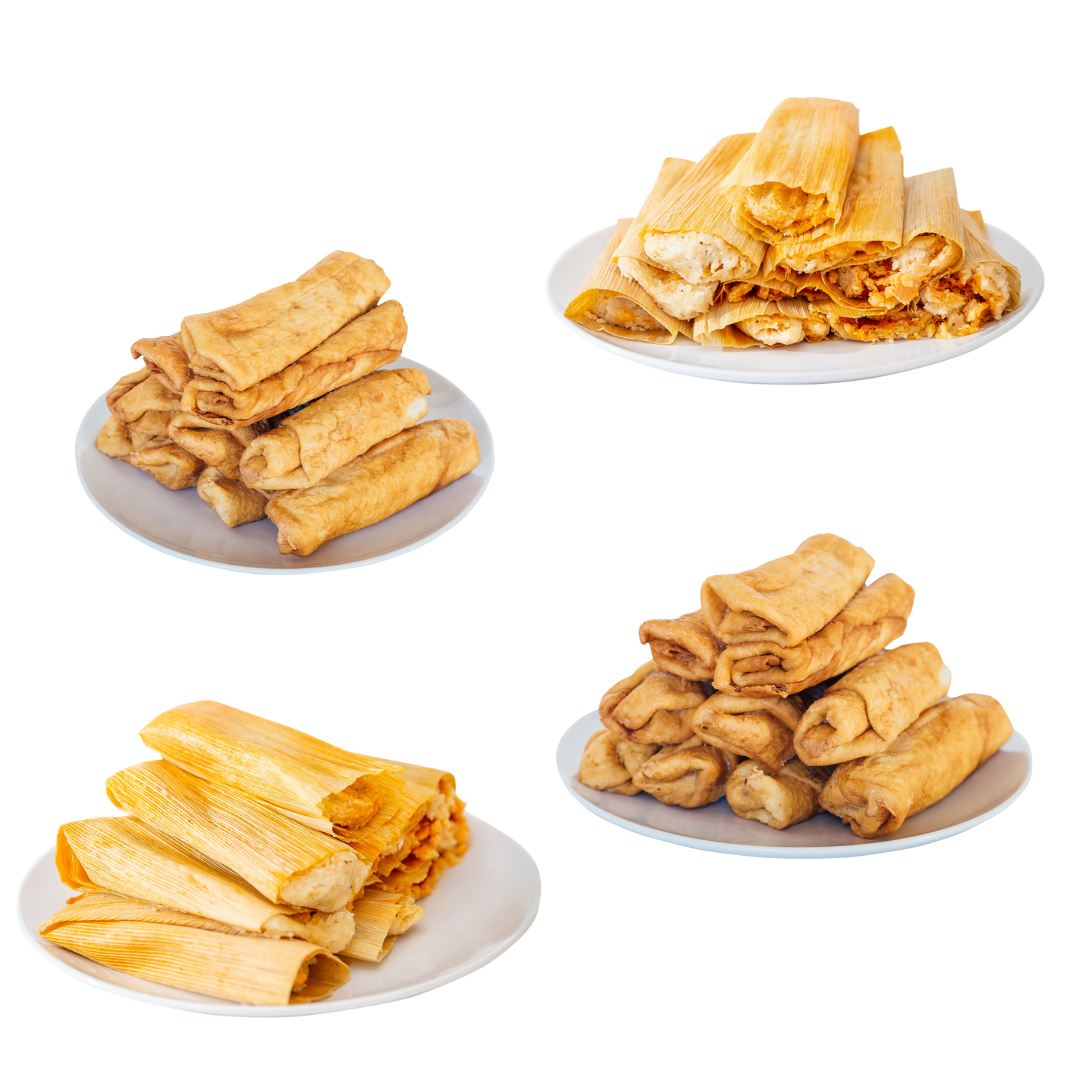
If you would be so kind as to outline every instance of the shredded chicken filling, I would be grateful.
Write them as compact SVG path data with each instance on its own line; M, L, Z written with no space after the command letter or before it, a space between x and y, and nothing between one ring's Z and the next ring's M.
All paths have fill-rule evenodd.
M852 266L840 267L826 272L823 279L850 299L866 302L875 307L885 308L908 303L915 299L924 285L948 269L959 258L960 250L956 244L938 235L924 235L915 238L912 242L886 258Z
M333 824L349 828L358 828L368 823L374 815L381 801L364 780L357 780L354 784L340 792L332 793L321 801L320 808Z
M902 339L918 339L932 335L934 328L934 317L920 308L913 311L905 310L877 318L852 318L841 316L830 316L829 321L833 330L842 338L867 342Z
M695 285L720 282L749 276L755 272L756 266L735 248L720 237L702 232L662 232L650 231L645 233L643 242L646 255L659 266L674 273L689 283Z
M799 188L791 188L778 183L751 186L743 195L746 212L756 221L782 234L793 236L799 235L824 222L829 217L828 196L824 194L809 194Z
M920 294L922 306L941 320L937 328L937 337L961 336L975 332L989 321L1001 318L1010 299L1008 277L1000 264L989 263L956 271L924 286Z

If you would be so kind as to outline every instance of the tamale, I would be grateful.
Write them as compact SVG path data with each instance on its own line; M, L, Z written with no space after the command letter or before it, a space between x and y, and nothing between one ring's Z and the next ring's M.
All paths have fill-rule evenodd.
M228 787L211 784L165 761L145 762L114 774L106 783L106 792L113 804L188 845L234 872L274 903L329 912L341 911L363 886L363 869L354 851L344 843Z
M642 790L633 783L632 778L642 764L661 748L657 745L637 743L621 739L610 730L603 729L594 733L587 742L579 768L577 779L584 785L593 789L625 795L636 795Z
M187 316L181 322L182 345L195 375L217 380L235 391L242 391L288 367L346 325L375 306L391 284L381 268L373 262L349 252L334 251L294 281L259 294L239 304L207 314Z
M91 895L71 902L39 927L39 933L47 940L118 971L163 984L224 999L259 1005L298 1004L322 1000L348 981L349 966L319 946L297 939L278 939L209 929L202 917L170 912L121 897L105 899Z
M177 912L202 916L223 926L272 937L297 937L338 954L355 934L353 915L347 910L332 913L310 912L270 902L245 881L199 854L195 849L133 817L92 819L65 824L58 831L56 864L62 882L71 889L116 893Z
M130 350L133 358L142 362L150 372L159 375L164 383L175 393L181 394L186 383L193 375L187 355L183 348L181 332L166 336L140 339L133 344Z
M618 739L647 744L671 745L684 742L693 736L690 724L692 711L708 697L707 689L700 684L675 675L659 672L655 663L651 661L640 667L629 677L618 682L604 694L599 707L600 720Z
M776 697L759 698L717 693L702 703L691 715L692 732L707 744L739 756L752 758L775 771L796 754L792 736L803 714L804 703L797 694L788 698Z
M713 301L715 287L712 281L693 285L675 273L657 266L648 260L642 243L641 234L650 213L694 164L687 159L667 158L663 163L653 187L637 216L626 230L614 253L614 260L620 272L626 277L637 282L664 312L678 320L690 320L709 309Z
M327 541L377 523L457 480L480 464L476 432L465 419L438 419L421 423L387 439L331 473L310 488L275 492L267 507L267 514L278 528L279 551L284 554L309 555Z
M177 706L159 715L139 732L143 742L169 761L209 783L225 785L280 810L313 829L332 834L336 828L359 828L370 822L384 799L405 789L404 771L379 759L351 753L292 728L214 701L201 701Z
M760 240L775 244L790 237L803 236L808 239L835 234L858 147L858 110L849 102L820 98L787 98L775 108L730 175L728 184L736 203L739 226Z
M822 810L818 802L818 797L832 771L827 768L811 768L795 757L778 769L770 769L755 761L749 760L739 763L732 772L726 784L725 794L730 808L738 817L759 821L775 829L783 829L808 819Z
M755 138L749 134L726 136L682 176L666 196L635 222L646 259L695 286L743 278L755 273L765 257L766 245L749 234L737 221L736 204L730 192L732 175Z
M900 828L905 820L943 798L986 761L1009 739L1013 727L1001 704L987 695L970 694L940 702L927 710L884 751L838 765L818 798L823 808L843 818L858 838L885 837Z
M377 889L366 889L363 896L355 902L353 909L356 930L351 940L339 954L346 958L378 963L382 961L388 953L395 939L420 920L424 913L408 893L392 893Z
M633 784L665 804L694 808L710 804L723 797L727 778L739 759L728 752L707 745L695 735L680 745L663 747L640 766L632 778Z
M633 219L619 219L602 253L594 264L577 295L571 300L564 312L565 317L592 331L609 334L621 339L658 344L672 344L681 333L690 336L690 323L674 317L663 310L638 283L620 272L613 262L615 253Z
M795 297L767 300L756 295L739 301L722 301L694 321L693 335L698 344L739 348L758 346L770 347L793 345L803 341L816 342L824 339L830 332L830 324L805 298Z
M655 619L644 622L639 629L639 640L650 647L657 670L679 676L687 680L707 681L711 680L719 653L725 647L710 630L702 612L698 610L675 619Z
M241 478L240 467L242 455L253 440L270 428L270 421L263 420L249 426L235 426L229 429L223 429L207 423L200 417L181 411L171 413L167 431L171 440L181 446L229 479L236 480Z
M399 358L407 336L407 326L400 303L390 300L359 316L294 362L243 390L237 390L219 379L208 377L193 378L186 384L182 397L181 410L198 416L208 425L226 428L250 425L311 401L386 365Z
M375 372L328 394L280 421L277 427L253 440L244 452L240 467L246 486L268 490L307 488L380 442L421 421L428 412L426 396L432 391L425 374L417 368Z
M264 493L248 488L242 481L228 478L215 468L207 467L199 476L196 488L200 499L210 507L227 527L231 528L265 518L268 498Z
M806 241L801 237L779 241L769 249L762 269L768 272L776 266L806 275L830 269L836 266L874 260L900 247L904 240L904 185L903 162L900 142L893 128L889 127L860 136L840 218L833 234Z

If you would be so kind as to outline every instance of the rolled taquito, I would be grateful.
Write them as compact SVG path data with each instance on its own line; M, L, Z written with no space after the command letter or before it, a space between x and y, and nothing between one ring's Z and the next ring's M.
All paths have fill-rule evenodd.
M101 452L107 456L126 460L135 448L127 426L118 420L114 416L110 416L102 426L95 440L95 447ZM146 436L143 441L150 441L151 437Z
M346 325L375 306L391 284L378 264L349 252L334 251L294 281L259 294L239 304L210 313L185 317L181 324L182 345L195 375L219 381L234 391L244 390L288 367Z
M183 347L181 332L170 335L140 339L133 344L130 350L133 358L142 362L150 372L159 375L164 383L175 393L181 394L185 385L193 375L187 355Z
M173 412L179 407L180 396L171 390L161 377L153 374L146 367L123 377L106 393L106 404L113 416L132 430L159 437L167 435Z
M113 804L179 840L242 877L272 903L333 913L344 909L363 885L363 868L355 852L342 841L301 824L279 811L226 787L208 783L164 761L145 762L114 774L106 783L106 792Z
M797 694L788 698L758 698L719 693L711 696L696 709L690 718L693 732L707 744L739 756L751 758L775 771L796 754L792 736L803 714L804 704Z
M271 902L238 876L207 859L190 846L133 817L103 818L72 822L60 827L57 838L56 864L62 882L72 890L115 893L167 909L202 916L224 926L272 937L298 937L337 954L351 941L355 931L353 916L347 909L333 913L312 912Z
M803 691L847 670L876 653L903 633L913 604L914 590L895 574L887 574L861 589L825 627L796 646L788 647L765 641L751 641L731 645L719 655L713 686L723 693L759 697L786 696Z
M723 798L727 778L739 758L725 751L705 744L696 736L679 745L663 747L645 761L632 777L633 784L665 804L693 808L704 806Z
M759 821L775 829L783 829L808 819L821 811L818 797L831 773L831 769L810 767L794 757L778 769L771 769L754 760L742 761L735 767L727 781L725 792L728 803L734 813L741 818Z
M690 335L690 323L667 313L636 280L626 276L614 265L613 258L633 219L619 219L603 251L591 269L580 290L564 310L565 317L592 331L611 335L621 339L657 344L672 344L681 333Z
M712 575L701 587L702 613L714 634L728 645L750 642L770 642L793 647L824 627L862 587L874 565L874 559L862 549L833 534L817 534L803 541L793 554L774 559L752 570L736 574Z
M229 479L236 480L241 479L240 464L243 453L253 440L270 428L270 421L263 420L249 426L235 426L229 429L223 429L208 423L200 417L177 410L170 416L167 432L171 440L184 448Z
M819 98L787 98L775 108L731 174L728 182L736 201L740 225L753 236L772 244L797 236L808 238L835 234L859 143L858 109L850 102Z
M657 670L691 680L708 681L712 678L717 658L724 646L710 630L702 612L700 610L672 619L655 619L644 622L639 629L639 640L650 647Z
M207 929L201 917L170 912L121 897L104 899L90 895L70 903L39 927L39 933L47 940L118 971L166 985L229 1000L262 1005L297 1004L322 1000L349 980L349 966L323 948L298 939L278 939Z
M641 236L652 211L694 164L687 159L667 158L663 163L653 187L636 218L626 230L614 253L614 262L624 276L638 283L663 311L674 318L687 321L708 310L714 300L715 284L709 280L694 285L680 276L653 263L646 256Z
M638 743L620 739L611 730L603 729L590 736L585 748L579 768L578 779L582 784L593 789L625 795L636 795L642 790L631 779L643 763L661 748L657 745Z
M807 708L795 730L794 747L800 759L812 766L831 765L880 752L885 749L930 706L948 693L951 677L936 647L929 643L913 643L880 652L861 662L841 677L816 701Z
M733 348L790 346L805 341L815 343L827 337L831 329L828 320L804 298L796 296L773 300L753 296L740 301L723 300L694 321L693 335L698 344Z
M306 488L316 484L334 470L369 450L372 446L421 421L428 411L426 396L432 391L424 373L417 368L375 372L328 394L287 417L272 430L254 439L244 452L240 466L246 486L266 490Z
M823 808L842 818L860 838L876 838L891 834L901 827L905 820L942 799L988 759L1009 739L1013 726L1001 705L992 696L970 694L940 702L926 711L884 751L838 765L818 798Z
M276 491L268 504L267 514L278 528L279 551L284 554L309 555L327 541L376 523L439 490L475 468L480 461L476 434L467 420L441 419L421 423L381 442L308 489Z
M409 894L393 893L378 889L366 889L362 897L355 902L353 909L355 930L352 938L339 955L345 958L377 963L381 962L389 952L396 938L420 921L424 913Z
M227 428L250 425L311 401L396 360L401 354L407 336L407 326L401 305L396 301L387 301L353 320L319 345L283 369L242 390L235 389L219 379L197 376L186 384L182 397L181 410L197 416L209 425Z
M265 518L268 496L261 492L248 488L242 481L228 478L215 468L207 467L199 475L196 487L200 499L210 507L227 527L231 528Z
M602 722L618 739L647 744L669 745L683 742L692 737L691 714L707 697L707 689L700 684L675 675L659 672L654 661L650 661L606 691L599 706L599 714Z

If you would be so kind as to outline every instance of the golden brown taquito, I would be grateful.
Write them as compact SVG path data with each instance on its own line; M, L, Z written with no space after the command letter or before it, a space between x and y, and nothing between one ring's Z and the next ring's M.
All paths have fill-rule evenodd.
M650 647L657 670L680 676L686 680L711 681L719 653L725 647L710 630L702 612L699 610L673 619L654 619L645 621L639 629L639 640Z
M317 484L307 489L275 492L267 508L267 514L278 528L279 551L284 554L308 555L329 540L376 523L450 484L476 467L480 460L476 434L467 420L441 419L421 423L377 444L361 456L335 470Z
M942 799L988 759L1009 739L1013 727L1001 704L987 695L970 694L940 702L926 711L883 752L838 765L818 799L824 809L843 818L858 838L886 837L900 828L906 819Z
M895 574L887 574L861 589L832 621L815 634L791 648L764 641L732 644L719 655L713 686L721 692L755 697L788 696L806 689L845 671L871 656L903 634L914 599L914 590Z
M149 371L160 376L162 380L174 393L181 394L187 381L193 376L187 354L182 346L181 332L170 335L140 339L131 346L131 354L133 358L142 362Z
M268 496L259 491L248 488L242 481L229 478L213 467L207 467L200 475L197 482L197 494L218 516L227 527L231 528L265 518Z
M237 480L241 479L240 466L242 455L251 442L270 427L270 422L265 420L246 427L236 426L229 429L224 429L208 424L202 418L180 411L171 414L167 433L172 440L230 479Z
M817 534L803 541L792 555L782 556L743 573L714 575L706 579L701 588L702 612L712 632L727 645L750 642L769 642L784 646L795 646L825 626L864 585L875 561L862 549L833 534Z
M407 337L407 326L400 303L388 301L357 318L290 365L243 390L235 390L220 380L207 377L192 378L185 387L180 408L203 419L209 424L221 427L246 426L304 404L397 360Z
M239 304L210 313L185 317L181 324L182 345L195 375L219 381L235 392L246 389L288 367L346 325L375 306L391 284L378 264L349 252L334 251L294 281L259 294Z
M646 760L660 749L657 745L643 744L621 740L609 730L600 730L592 735L588 741L579 767L578 780L589 788L626 795L636 795L642 790L632 782L632 777Z
M694 808L707 805L723 797L727 778L739 759L726 751L709 746L696 736L679 745L663 747L642 764L632 778L632 783L665 804Z
M692 712L708 697L705 687L681 677L657 671L655 662L651 661L640 667L629 677L617 683L604 694L599 707L600 720L617 738L639 743L669 745L684 742L693 736L690 724Z
M799 757L810 766L832 765L883 751L930 706L948 693L951 677L935 646L926 642L903 645L892 650L884 650L861 662L845 674L805 711L795 731L794 744Z
M118 420L114 416L110 416L102 426L95 440L95 445L98 450L107 456L127 460L134 448L131 436L128 431L127 426ZM143 441L149 441L150 437L146 437Z
M171 490L180 490L195 486L205 466L204 462L166 437L155 437L133 449L126 459L129 463L150 474L155 480Z
M787 698L757 698L719 693L713 695L695 710L691 718L692 731L708 744L740 756L752 758L775 771L795 755L793 734L803 714L804 703L797 695Z
M432 391L424 373L415 367L375 372L328 394L281 421L277 427L253 440L244 452L240 466L245 484L265 490L307 488L317 483L335 469L369 450L372 446L421 421L427 412L426 396Z
M822 809L817 799L831 773L831 769L809 767L795 757L778 769L767 768L757 761L749 760L738 763L726 783L726 798L733 812L739 817L759 821L775 829L783 829L812 817Z
M106 403L113 416L132 430L137 430L153 436L166 436L173 411L179 407L180 398L163 381L160 376L151 374L148 369L144 368L121 378L106 394Z

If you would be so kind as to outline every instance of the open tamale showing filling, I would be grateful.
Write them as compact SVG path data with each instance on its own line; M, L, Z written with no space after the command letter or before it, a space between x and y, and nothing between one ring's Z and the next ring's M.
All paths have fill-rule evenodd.
M469 848L469 827L452 773L350 752L291 728L217 702L201 701L171 708L142 728L141 739L164 756L120 771L107 780L106 794L128 816L95 818L62 824L57 835L56 866L61 882L78 894L39 928L43 938L117 970L179 988L250 1004L288 1004L323 1000L349 979L349 961L381 964L397 939L424 917L419 903Z

